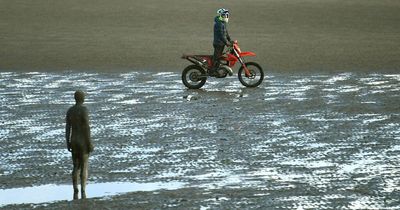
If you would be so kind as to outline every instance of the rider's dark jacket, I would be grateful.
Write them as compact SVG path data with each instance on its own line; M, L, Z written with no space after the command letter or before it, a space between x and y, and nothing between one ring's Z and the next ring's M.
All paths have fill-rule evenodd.
M222 46L224 46L228 44L231 40L229 34L227 30L226 23L220 20L218 15L214 19L214 38L213 45Z

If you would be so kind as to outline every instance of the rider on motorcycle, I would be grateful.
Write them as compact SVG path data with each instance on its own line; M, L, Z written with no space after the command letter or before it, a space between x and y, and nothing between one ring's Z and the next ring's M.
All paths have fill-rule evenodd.
M219 59L222 55L224 50L225 45L229 47L232 46L232 41L227 30L227 26L226 26L229 20L229 11L226 9L222 8L217 10L217 14L218 14L214 19L214 39L213 44L214 48L213 61L213 66L210 72L211 76L217 74L217 71L216 71L220 64Z

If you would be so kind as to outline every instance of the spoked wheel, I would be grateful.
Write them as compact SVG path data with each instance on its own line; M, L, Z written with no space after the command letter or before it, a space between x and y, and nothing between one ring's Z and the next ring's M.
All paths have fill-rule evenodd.
M246 65L246 66L249 71L250 75L246 76L243 66L239 69L238 74L239 82L240 80L241 84L247 87L256 87L261 84L264 78L264 73L260 65L254 62L248 62L244 64Z
M187 88L192 89L198 89L202 87L205 83L207 79L206 73L205 70L198 66L194 65L190 65L183 70L182 75L182 81Z

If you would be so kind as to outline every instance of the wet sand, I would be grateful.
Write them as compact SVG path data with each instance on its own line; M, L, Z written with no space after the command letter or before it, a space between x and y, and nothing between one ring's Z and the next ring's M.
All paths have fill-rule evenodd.
M68 107L73 104L72 94L78 88L88 92L87 104L91 112L93 134L96 148L90 160L89 186L111 183L132 183L138 186L168 185L176 182L178 187L157 188L150 191L134 189L113 196L91 194L86 201L72 201L72 185L70 199L49 200L35 204L22 204L0 198L0 208L13 209L29 209L35 207L43 209L209 209L239 209L248 208L271 209L399 209L399 105L400 27L400 2L393 0L303 0L299 1L279 0L230 1L223 5L218 1L95 0L79 1L44 1L0 0L0 190L32 187L31 197L45 194L37 191L53 184L58 189L70 184L71 163L70 156L64 145L64 115ZM182 84L179 72L189 63L179 58L182 53L212 53L212 23L215 9L222 6L232 9L232 16L229 27L232 37L239 40L243 50L253 50L258 56L251 59L261 63L266 73L266 79L258 89L243 88L235 76L221 80L209 79L202 90L187 90Z
M125 0L108 1L104 0L70 1L60 1L38 0L33 1L15 0L0 0L0 71L61 71L65 70L90 71L113 71L138 70L181 71L187 63L180 59L181 53L191 53L212 54L212 26L216 8L222 6L231 9L230 32L232 37L239 40L243 50L250 50L257 53L256 60L270 71L398 71L400 67L400 29L398 25L400 21L400 2L396 0L330 0L324 1L312 0L292 1L270 0L255 0L249 1L235 0L224 3L218 1L142 0L133 1Z
M399 209L400 139L399 123L400 85L400 74L362 73L334 73L314 74L270 73L259 88L244 88L235 75L222 80L209 79L202 90L187 90L181 82L179 72L129 72L123 73L37 72L19 73L0 73L0 193L0 208L18 209L38 207L44 209L244 209ZM88 94L86 102L90 112L92 135L96 149L90 158L88 189L88 199L84 201L71 201L73 195L71 180L72 162L64 141L65 111L74 103L73 94L76 89L85 90ZM19 204L15 201L3 201L2 190L28 192L25 196L46 197L46 190L48 184L55 185L56 189L63 188L61 201L48 199L37 204ZM139 186L127 190L117 186L102 190L124 193L117 195L90 191L93 187L118 182ZM159 187L146 188L160 182Z

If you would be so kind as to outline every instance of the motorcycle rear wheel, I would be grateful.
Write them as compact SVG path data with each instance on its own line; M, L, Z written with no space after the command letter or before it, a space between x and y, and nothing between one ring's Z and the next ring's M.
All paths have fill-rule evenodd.
M200 67L196 65L190 65L185 68L182 73L182 81L185 86L190 89L198 89L202 87L205 83L207 79L206 73L205 70Z
M250 72L250 76L248 78L245 74L245 72L243 66L239 69L238 74L239 82L240 80L241 84L247 87L255 87L259 86L262 82L264 78L264 73L260 65L254 62L248 62L246 63L245 64L247 68L248 68Z

